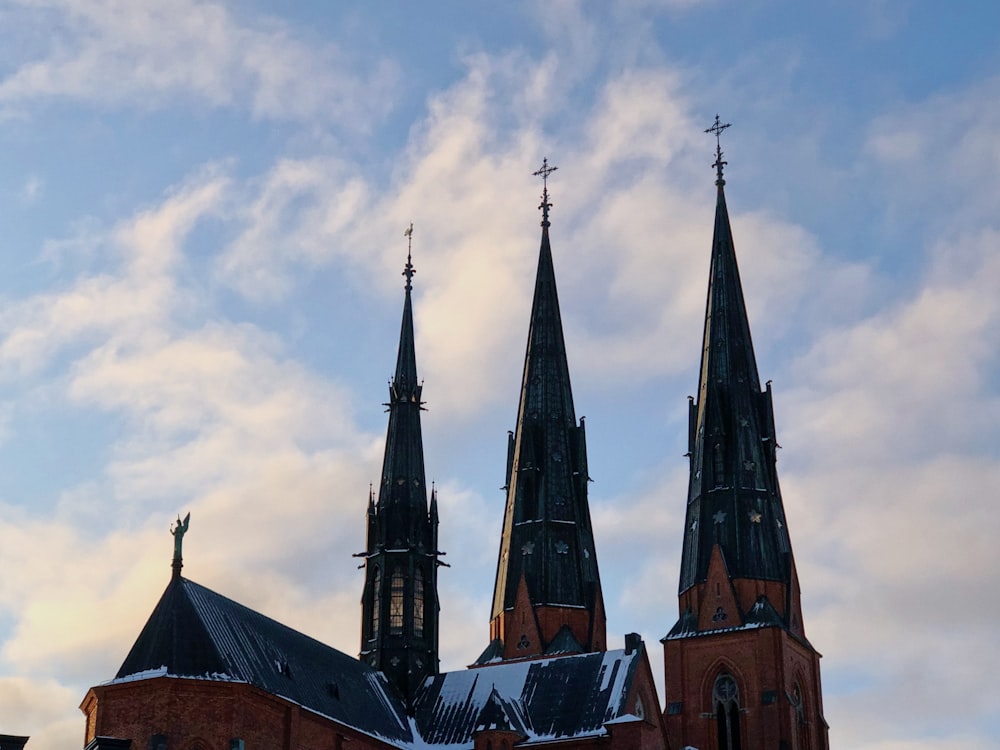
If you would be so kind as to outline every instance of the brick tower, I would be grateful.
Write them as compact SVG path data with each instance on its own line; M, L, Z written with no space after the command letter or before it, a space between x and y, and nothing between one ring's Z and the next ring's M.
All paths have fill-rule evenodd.
M367 521L367 548L364 557L365 581L362 602L362 632L360 658L385 674L409 706L426 676L439 674L438 644L439 606L437 591L438 552L437 547L438 513L436 495L432 492L428 509L420 418L422 385L418 382L415 353L411 293L414 270L409 252L405 269L405 296L396 368L390 388L389 419L381 481L376 502L373 493L369 498ZM405 234L412 241L412 224Z
M543 654L603 651L606 647L606 622L587 496L588 477L584 423L576 422L549 238L549 203L546 181L540 207L543 213L541 241L516 428L509 438L506 491L507 497L490 625L491 645L479 660L516 659ZM544 164L536 174L546 178L555 168Z
M672 747L694 746L706 750L824 750L828 747L827 726L823 717L819 655L806 638L802 620L798 582L776 470L776 439L770 383L761 391L724 193L723 162L718 136L727 126L717 120L709 131L717 136L717 201L697 401L691 398L689 413L689 447L690 473L679 587L679 620L664 639L667 732Z

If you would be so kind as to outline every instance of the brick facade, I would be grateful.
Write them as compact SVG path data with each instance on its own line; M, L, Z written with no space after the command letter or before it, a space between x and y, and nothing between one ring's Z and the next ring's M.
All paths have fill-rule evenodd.
M233 740L242 740L245 749L288 750L342 750L346 742L351 750L386 750L392 746L302 708L296 704L246 684L183 678L158 677L96 686L89 691L81 706L86 718L85 744L100 736L131 738L135 749L154 747L153 736L163 736L166 750L230 750Z
M746 750L826 750L827 744L819 677L819 654L784 630L779 628L754 628L746 630L722 631L664 641L665 694L667 735L673 748L689 744L699 748L720 748L713 695L714 682L722 674L731 674L738 688L741 747Z

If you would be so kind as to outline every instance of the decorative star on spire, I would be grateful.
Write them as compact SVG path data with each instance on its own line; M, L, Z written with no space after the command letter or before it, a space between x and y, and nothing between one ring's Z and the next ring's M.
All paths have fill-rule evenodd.
M549 210L552 206L548 199L547 184L547 179L550 174L558 169L558 167L548 165L547 158L543 158L543 163L542 167L533 173L533 176L541 176L543 179L543 188L542 201L539 207L543 213L543 217L541 226L546 227L550 226L549 217Z
M731 126L731 123L721 123L719 115L717 114L713 125L704 131L706 133L711 133L715 135L717 140L716 161L711 165L717 169L717 178L716 185L721 186L725 184L723 177L723 168L728 163L722 159L721 140L720 136L723 131Z
M407 261L402 274L406 279L405 289L409 292L412 288L412 278L416 271L411 262L413 224L412 221L404 232L404 236L408 239L408 250Z

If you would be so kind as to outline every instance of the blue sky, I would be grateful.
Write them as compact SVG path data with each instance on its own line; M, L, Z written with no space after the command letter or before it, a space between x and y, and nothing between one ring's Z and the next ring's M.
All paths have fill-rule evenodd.
M587 415L592 505L612 643L640 631L659 673L658 640L674 623L684 497L686 396L695 390L714 201L712 118L734 123L725 134L727 192L762 380L773 380L783 492L802 585L807 634L823 655L825 709L834 746L881 750L1000 747L996 586L1000 444L1000 149L1000 5L983 2L739 2L688 0L520 3L204 3L191 0L5 0L0 17L0 541L0 732L32 734L32 750L78 745L85 688L113 676L169 578L170 520L190 510L184 574L352 654L358 648L360 576L350 555L361 548L368 482L377 482L402 301L403 229L413 221L418 369L425 381L425 453L442 502L442 654L446 668L462 668L484 648L502 512L507 429L513 429L539 233L537 166L552 161L552 242L578 415Z

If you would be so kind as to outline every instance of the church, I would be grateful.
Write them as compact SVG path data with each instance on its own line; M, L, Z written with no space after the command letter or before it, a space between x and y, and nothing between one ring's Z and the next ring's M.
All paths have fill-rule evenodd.
M599 748L647 750L827 750L828 732L822 706L819 654L805 635L796 570L776 470L776 436L770 383L761 388L727 209L719 121L716 117L716 205L697 396L689 401L688 498L664 498L685 519L676 621L664 622L662 644L665 696L659 698L653 676L661 662L637 634L626 634L623 649L607 649L605 604L589 505L585 421L576 418L553 265L547 161L542 165L541 237L517 418L506 452L506 498L490 621L483 624L484 648L466 668L444 673L439 667L438 526L438 498L426 484L421 430L422 386L417 373L412 299L414 267L408 252L397 362L389 390L388 423L381 480L368 496L359 655L345 654L182 576L182 543L189 519L177 520L171 580L115 676L89 690L83 700L86 750L434 750L512 750L516 748Z

